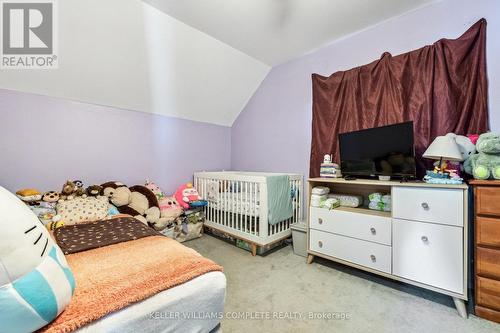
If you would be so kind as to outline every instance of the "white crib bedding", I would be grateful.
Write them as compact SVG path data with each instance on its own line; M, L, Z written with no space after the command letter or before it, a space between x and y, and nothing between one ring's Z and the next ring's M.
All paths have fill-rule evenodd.
M213 196L209 198L209 207L210 207L227 212L244 215L253 216L259 216L260 201L259 203L258 199L256 202L245 196L245 193L235 192L237 193L227 192L220 192L217 196Z

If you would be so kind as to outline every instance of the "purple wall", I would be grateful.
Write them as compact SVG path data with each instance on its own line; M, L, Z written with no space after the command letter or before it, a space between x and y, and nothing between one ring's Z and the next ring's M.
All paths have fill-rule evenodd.
M129 185L142 184L146 178L156 181L167 193L173 193L177 186L192 179L193 172L203 170L218 170L230 168L230 128L204 123L76 102L55 98L0 89L0 184L12 191L25 187L35 187L42 191L60 189L66 179L82 179L87 185L112 180L119 180Z
M497 60L500 53L500 1L490 0L469 1L465 0L445 0L392 19L365 30L342 39L311 54L274 68L268 75L235 122L232 127L231 166L233 170L244 170L300 172L307 178L309 171L309 162L311 131L311 73L318 73L327 76L334 72L347 69L368 63L378 58L386 50L394 55L406 52L434 42L443 37L457 38L482 16L488 20L487 41L487 50L489 82L490 120L492 129L500 132L500 64Z

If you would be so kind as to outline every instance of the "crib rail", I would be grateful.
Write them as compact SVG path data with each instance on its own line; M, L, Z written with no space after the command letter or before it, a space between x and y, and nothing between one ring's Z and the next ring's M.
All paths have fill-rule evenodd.
M194 179L195 186L202 197L207 200L208 204L205 208L206 221L207 225L241 238L263 246L275 240L290 234L290 224L297 222L302 218L302 176L294 174L289 175L293 207L293 217L270 226L268 220L266 176L271 174L240 172L204 172L195 174Z

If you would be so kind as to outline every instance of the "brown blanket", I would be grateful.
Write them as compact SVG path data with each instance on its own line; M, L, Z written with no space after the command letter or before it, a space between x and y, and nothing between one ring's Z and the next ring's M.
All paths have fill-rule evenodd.
M222 271L222 267L200 255L195 251L169 238L161 236L152 236L73 254L66 256L68 262L74 274L76 282L75 294L70 304L62 314L53 322L40 331L45 332L70 332L110 313L121 309L131 304L145 299L157 293L186 282L196 277L211 271Z
M64 226L55 230L54 235L57 242L64 254L70 254L128 241L150 236L161 235L158 232L134 218L127 216L122 217L82 224Z

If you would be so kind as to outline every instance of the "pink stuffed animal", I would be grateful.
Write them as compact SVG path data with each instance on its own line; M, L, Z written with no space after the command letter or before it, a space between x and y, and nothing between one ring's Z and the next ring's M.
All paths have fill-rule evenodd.
M190 207L197 206L205 206L207 202L203 200L195 188L193 187L192 183L188 183L180 186L177 190L174 195L177 200L181 206L185 209L189 209Z
M165 197L165 195L164 193L158 185L146 179L145 186L149 189L157 196L158 200L159 200ZM160 204L161 206L161 203Z
M160 210L162 218L167 218L168 222L172 222L181 215L183 210L177 201L173 196L170 197L165 195L165 194L158 185L148 180L147 179L145 186L153 192L157 196Z

